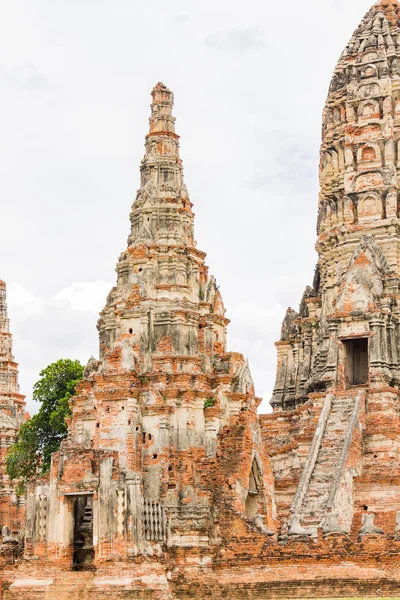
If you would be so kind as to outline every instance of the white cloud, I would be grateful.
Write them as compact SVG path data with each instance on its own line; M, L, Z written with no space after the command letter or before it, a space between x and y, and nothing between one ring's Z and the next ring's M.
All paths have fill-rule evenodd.
M252 300L228 307L226 316L232 320L228 330L228 347L229 351L241 352L248 360L254 381L257 396L264 398L260 408L260 412L270 412L271 408L269 402L274 383L276 356L274 342L279 339L281 325L286 309L275 300L272 296L268 304L263 304L256 300Z
M99 312L105 303L105 291L112 287L104 281L97 282L76 283L49 297L38 297L18 283L12 282L7 286L9 311L12 332L14 337L14 354L20 365L20 383L21 393L27 394L27 407L31 414L38 410L37 404L32 401L31 394L33 385L38 378L40 371L49 364L61 358L79 359L85 365L91 354L97 355L98 337L96 327Z
M67 300L73 310L90 311L98 312L104 307L106 298L112 287L112 284L104 281L95 281L97 282L75 283L57 293L54 297L57 300Z
M32 90L47 90L51 89L50 83L46 76L43 74L37 66L30 63L26 63L19 66L14 66L8 69L2 68L0 64L0 84L13 86L17 88L24 88Z
M233 29L225 33L215 33L206 37L205 42L207 46L221 50L230 50L239 51L257 49L262 48L266 45L264 39L264 31L258 27L248 27L250 28L238 29Z
M7 298L8 306L10 307L19 306L17 307L35 304L36 299L34 295L17 282L11 282L7 284Z

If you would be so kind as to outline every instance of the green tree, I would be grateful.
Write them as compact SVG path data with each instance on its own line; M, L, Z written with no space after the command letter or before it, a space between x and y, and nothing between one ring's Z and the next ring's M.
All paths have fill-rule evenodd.
M67 435L67 426L64 419L70 415L69 400L74 394L77 383L82 379L84 368L78 360L63 359L51 364L40 373L40 377L33 389L33 399L41 404L39 411L33 418L22 425L19 431L17 442L8 450L6 457L6 465L7 473L12 480L19 480L17 492L22 494L30 481L44 474L49 470L51 461L51 454L59 449L61 442Z

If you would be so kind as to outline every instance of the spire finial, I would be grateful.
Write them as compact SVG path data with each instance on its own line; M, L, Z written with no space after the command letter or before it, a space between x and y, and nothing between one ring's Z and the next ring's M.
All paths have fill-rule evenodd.
M159 82L153 89L151 93L153 100L151 107L150 128L149 135L164 133L171 134L175 133L175 119L172 115L172 110L174 103L174 95L163 83Z
M174 94L160 81L153 89L151 93L153 100L151 104L151 115L149 119L150 126L145 145L145 155L141 165L141 188L151 183L160 190L169 188L169 194L173 189L178 196L183 185L182 172L182 163L179 157L179 137L175 132L175 118L172 114L174 102Z
M7 307L6 294L6 283L2 280L0 280L0 333L9 333L9 323Z

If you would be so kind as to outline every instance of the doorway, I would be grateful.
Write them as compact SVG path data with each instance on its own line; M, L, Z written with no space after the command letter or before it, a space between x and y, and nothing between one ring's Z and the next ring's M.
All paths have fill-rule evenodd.
M368 384L368 338L359 338L357 339L343 341L344 343L346 354L346 377L348 385L353 386Z
M73 497L74 509L74 537L73 568L78 571L89 570L94 570L94 556L93 533L93 495L83 495Z

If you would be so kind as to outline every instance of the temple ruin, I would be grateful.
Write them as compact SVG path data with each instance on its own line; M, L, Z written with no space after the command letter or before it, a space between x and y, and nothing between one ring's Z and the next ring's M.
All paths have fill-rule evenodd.
M15 555L19 555L22 550L25 515L25 498L16 494L14 483L9 480L6 471L5 459L8 448L16 441L19 428L24 421L25 407L25 397L20 394L18 379L18 367L13 355L13 342L8 315L6 292L6 283L0 280L0 530L3 542L1 554L5 560L9 559L13 561Z
M146 137L139 190L132 207L128 242L117 263L117 279L98 321L100 344L99 359L91 358L72 404L67 438L53 458L49 475L31 485L26 500L26 518L14 534L24 537L24 553L12 562L3 557L3 600L130 599L222 599L400 597L400 212L398 176L400 168L400 2L383 0L373 6L354 33L335 70L323 114L317 234L318 262L312 284L306 288L298 310L288 309L277 346L278 362L272 414L260 415L248 363L242 355L226 350L228 324L221 293L194 239L194 215L183 175L171 91L160 82L153 90L149 133ZM3 524L14 519L6 499ZM3 476L2 498L13 497ZM7 402L1 414L16 419ZM15 392L13 402L21 407L24 399Z

